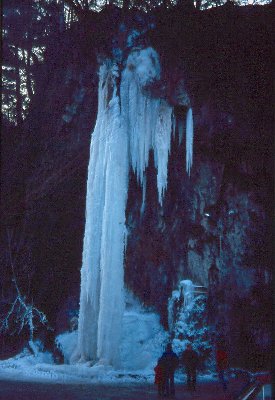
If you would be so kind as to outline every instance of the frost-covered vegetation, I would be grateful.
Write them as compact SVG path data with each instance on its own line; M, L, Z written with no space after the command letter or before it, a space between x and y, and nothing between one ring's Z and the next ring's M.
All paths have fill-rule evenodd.
M213 363L214 349L214 338L211 332L211 325L209 324L207 304L207 294L194 294L194 287L193 282L186 280L180 282L178 290L173 291L172 296L169 300L168 306L169 320L169 330L174 349L180 356L186 348L188 344L192 344L193 349L196 351L199 357L199 363L198 367L200 370L213 369L214 365Z
M196 297L195 297L193 305L189 309L183 308L180 309L174 329L174 335L173 344L175 349L181 353L186 347L187 343L192 343L193 349L199 354L199 369L204 370L208 367L213 367L213 352L214 354L213 344L211 340L211 329L207 320L206 297L201 295Z

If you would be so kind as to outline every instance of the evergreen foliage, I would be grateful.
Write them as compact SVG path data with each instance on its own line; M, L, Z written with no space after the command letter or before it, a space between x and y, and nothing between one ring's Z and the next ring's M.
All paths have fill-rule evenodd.
M184 351L188 343L191 343L194 350L198 353L199 359L199 366L198 368L202 370L212 365L211 360L212 351L211 338L211 329L207 320L206 299L206 295L200 295L194 298L193 303L190 307L185 307L182 305L177 314L173 332L174 337L173 342L173 346L176 352L180 354Z

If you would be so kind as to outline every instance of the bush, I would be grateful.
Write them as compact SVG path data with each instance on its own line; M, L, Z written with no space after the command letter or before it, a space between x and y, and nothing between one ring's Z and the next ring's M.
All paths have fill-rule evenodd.
M173 331L173 347L180 356L190 342L194 350L198 353L199 359L199 370L208 369L212 369L213 363L212 350L210 334L210 328L207 323L206 302L206 296L201 295L194 298L193 302L190 306L186 307L182 305L177 315Z

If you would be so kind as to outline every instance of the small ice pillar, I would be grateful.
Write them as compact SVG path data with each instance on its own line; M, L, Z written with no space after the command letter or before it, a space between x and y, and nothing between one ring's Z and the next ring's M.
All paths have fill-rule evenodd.
M183 290L184 302L184 307L190 307L190 305L192 305L194 297L194 286L192 281L190 280L183 280L180 282L180 286Z
M176 304L179 300L180 296L180 292L177 290L176 290L172 292L172 296L168 299L168 323L169 331L172 332L175 320L175 312L176 308L175 306Z
M194 133L193 128L193 117L192 108L189 108L187 113L186 120L186 171L190 177L190 173L193 161L193 137Z

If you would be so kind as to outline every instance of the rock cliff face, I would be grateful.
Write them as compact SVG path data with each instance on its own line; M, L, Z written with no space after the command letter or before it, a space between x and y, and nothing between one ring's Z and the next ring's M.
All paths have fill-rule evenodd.
M182 25L174 15L167 16L164 24L162 19L151 34L153 43L161 55L164 68L164 83L166 95L175 106L175 113L178 119L185 119L187 98L195 111L195 144L194 165L189 179L184 170L184 144L179 144L176 136L172 147L169 168L169 182L163 208L159 209L155 194L149 196L144 214L139 214L139 207L130 206L128 219L131 233L127 253L126 273L133 287L138 280L145 282L140 294L146 302L158 304L159 293L170 292L181 277L194 279L196 283L208 286L208 269L214 261L217 265L224 280L232 279L234 290L245 293L259 275L268 280L271 251L268 238L272 180L271 155L271 115L269 107L270 46L265 24L258 10L215 10L214 15L192 16ZM147 189L152 187L155 180L155 173L151 164L148 169ZM138 277L133 268L138 271L143 270L146 278ZM136 245L140 248L138 260L135 251ZM169 25L171 34L166 36ZM235 21L233 31L231 17ZM153 261L151 266L148 251ZM137 191L133 185L132 192Z
M235 295L249 298L253 287L269 288L270 282L271 258L271 227L273 172L272 162L271 29L271 11L269 7L227 9L223 8L184 16L176 10L166 14L156 13L154 29L142 36L139 42L152 45L160 54L163 71L161 87L151 89L155 94L167 98L173 106L178 121L184 121L189 102L193 107L195 128L194 161L190 178L185 171L185 143L179 141L178 128L172 142L168 174L168 187L162 208L158 204L154 163L151 155L147 175L146 205L142 207L142 194L132 171L130 178L127 211L128 242L125 258L125 282L144 303L160 312L163 324L167 327L167 300L181 279L192 279L195 283L208 287L209 268L214 261L219 269L220 286L222 293L221 314L231 307ZM97 64L94 49L88 54L85 46L90 40L77 31L68 33L59 41L58 51L49 48L34 104L24 125L24 144L15 160L7 157L3 166L3 182L4 186L3 207L6 217L6 227L24 231L30 247L33 260L31 289L37 305L46 312L57 332L67 327L64 315L70 296L78 300L82 245L84 228L86 183L90 135L95 119L97 103ZM23 214L17 198L10 202L9 183L20 181L22 189L18 195L25 208ZM12 148L9 137L5 136L6 154L11 154ZM233 320L228 310L227 325L229 330ZM104 56L111 50L105 45Z

